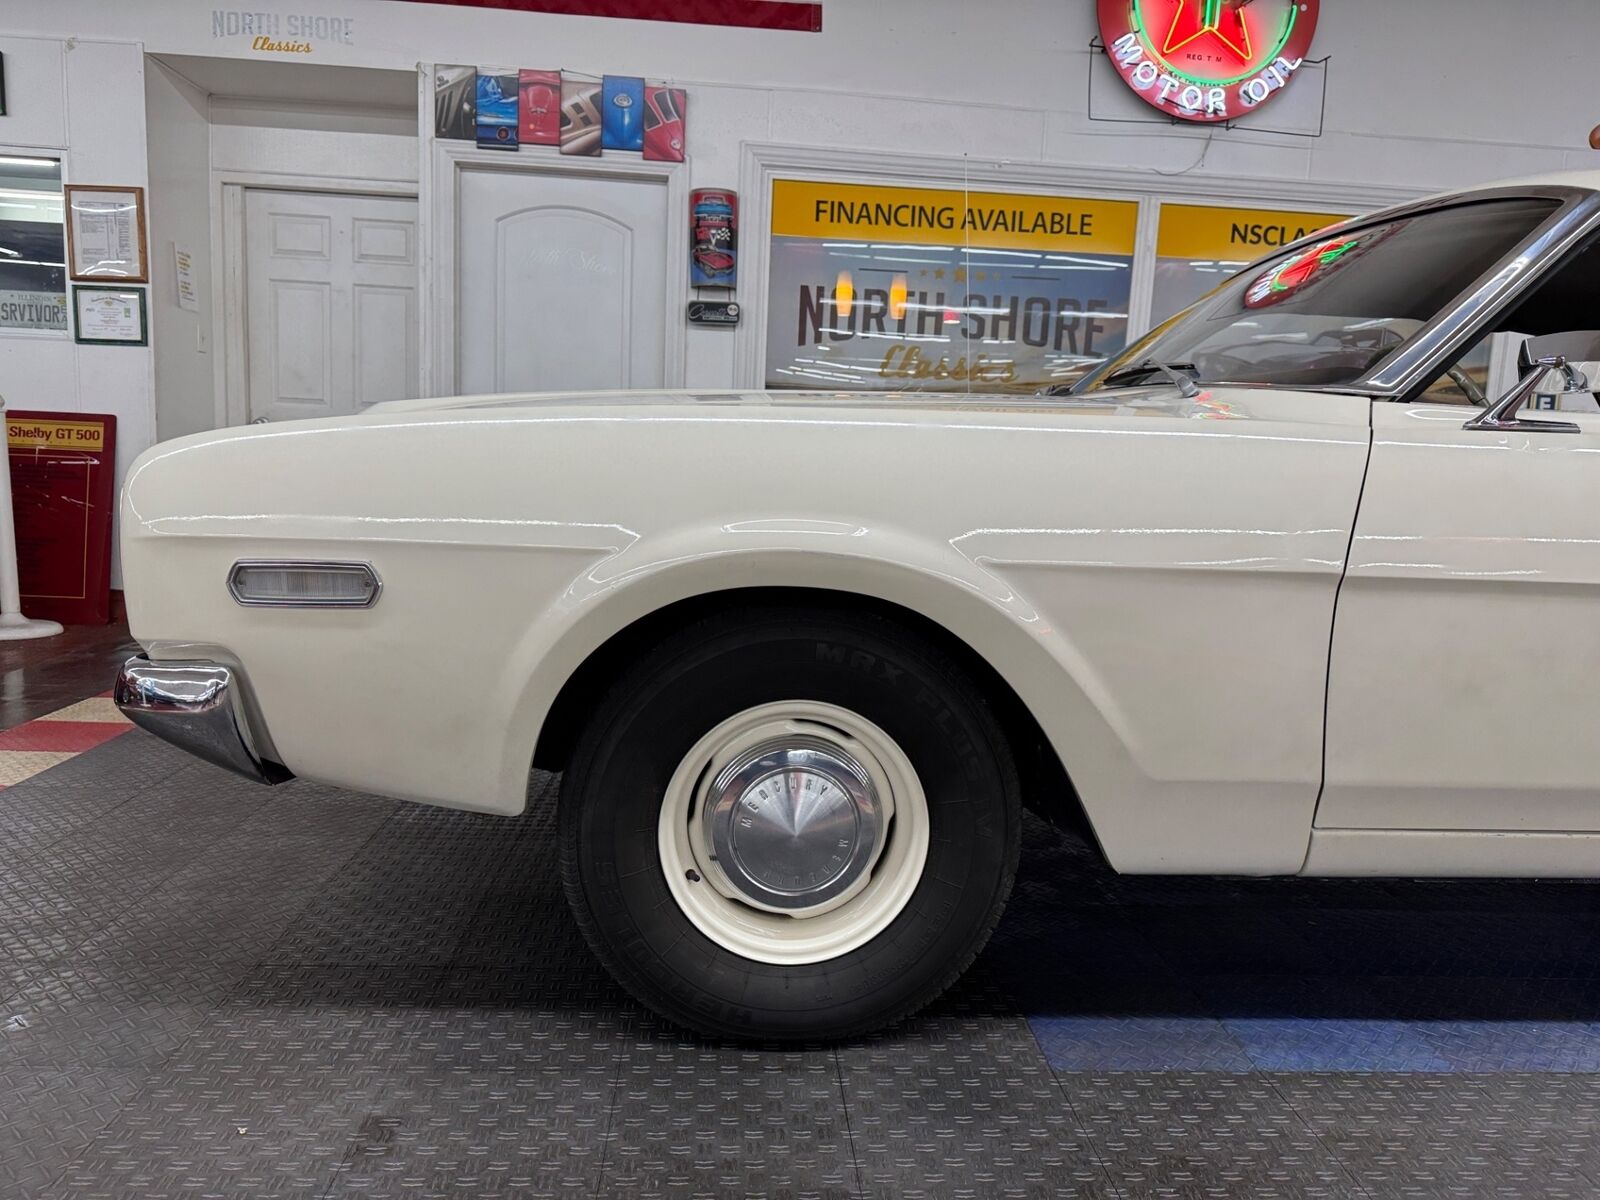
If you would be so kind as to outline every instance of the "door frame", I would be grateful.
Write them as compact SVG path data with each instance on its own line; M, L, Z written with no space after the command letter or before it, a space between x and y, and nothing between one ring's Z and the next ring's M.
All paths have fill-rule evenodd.
M664 184L666 191L666 283L661 301L664 336L663 380L667 389L685 386L687 328L682 313L688 286L689 233L688 224L688 163L515 154L440 140L433 142L432 168L425 179L425 209L428 228L422 238L424 265L418 302L424 315L419 350L424 396L450 396L458 393L459 337L457 302L460 279L457 259L460 184L463 172L480 171Z
M221 330L220 349L213 362L216 428L241 425L249 421L248 393L249 367L248 357L244 206L246 191L257 190L419 200L417 187L409 183L298 175L288 178L271 173L229 172L212 175L212 328ZM417 251L419 272L422 256L422 219L418 204ZM419 394L424 394L426 375L421 372L419 356ZM422 317L419 339L428 322Z

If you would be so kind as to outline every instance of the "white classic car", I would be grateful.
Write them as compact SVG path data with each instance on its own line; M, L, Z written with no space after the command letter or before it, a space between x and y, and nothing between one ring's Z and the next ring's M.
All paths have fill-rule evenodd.
M1268 875L1600 875L1600 475L1600 415L1581 368L1600 348L1600 174L1554 177L1438 197L1327 230L1249 268L1057 397L679 393L474 397L386 404L360 416L221 431L158 444L132 466L122 502L122 552L131 628L147 652L124 667L116 694L129 718L205 758L269 783L296 776L436 805L512 815L524 811L531 767L563 772L558 830L567 896L596 953L635 995L682 1024L715 1035L804 1038L850 1035L906 1015L936 996L970 964L999 918L1017 867L1022 805L1087 830L1117 871ZM1491 372L1512 381L1500 399L1485 394Z

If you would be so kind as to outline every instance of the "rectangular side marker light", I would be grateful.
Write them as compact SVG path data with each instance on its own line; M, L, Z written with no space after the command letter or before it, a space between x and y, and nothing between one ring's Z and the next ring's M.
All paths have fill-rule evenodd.
M229 574L229 591L239 604L249 606L324 608L368 608L377 601L382 585L373 568L366 563L286 560L249 560L236 563Z

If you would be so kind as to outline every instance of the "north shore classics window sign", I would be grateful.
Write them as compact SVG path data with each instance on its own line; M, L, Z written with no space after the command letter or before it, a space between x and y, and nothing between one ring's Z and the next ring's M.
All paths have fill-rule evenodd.
M1174 119L1196 122L1223 122L1247 116L1282 91L1304 63L1315 33L1320 0L1098 0L1099 23L1105 50L1118 74L1137 95Z
M771 197L772 233L768 274L766 384L778 388L1031 392L1075 378L1084 368L1122 350L1126 337L1138 204L1127 200L797 180L774 180Z

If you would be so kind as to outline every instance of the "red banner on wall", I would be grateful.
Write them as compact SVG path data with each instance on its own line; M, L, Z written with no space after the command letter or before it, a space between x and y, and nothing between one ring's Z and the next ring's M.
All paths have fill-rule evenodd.
M822 28L822 5L804 0L402 0L406 2L422 2L550 14L589 16L810 32L820 32Z
M15 518L21 598L26 615L72 624L106 624L110 618L110 562L114 487L115 417L110 415L6 410L5 415Z

